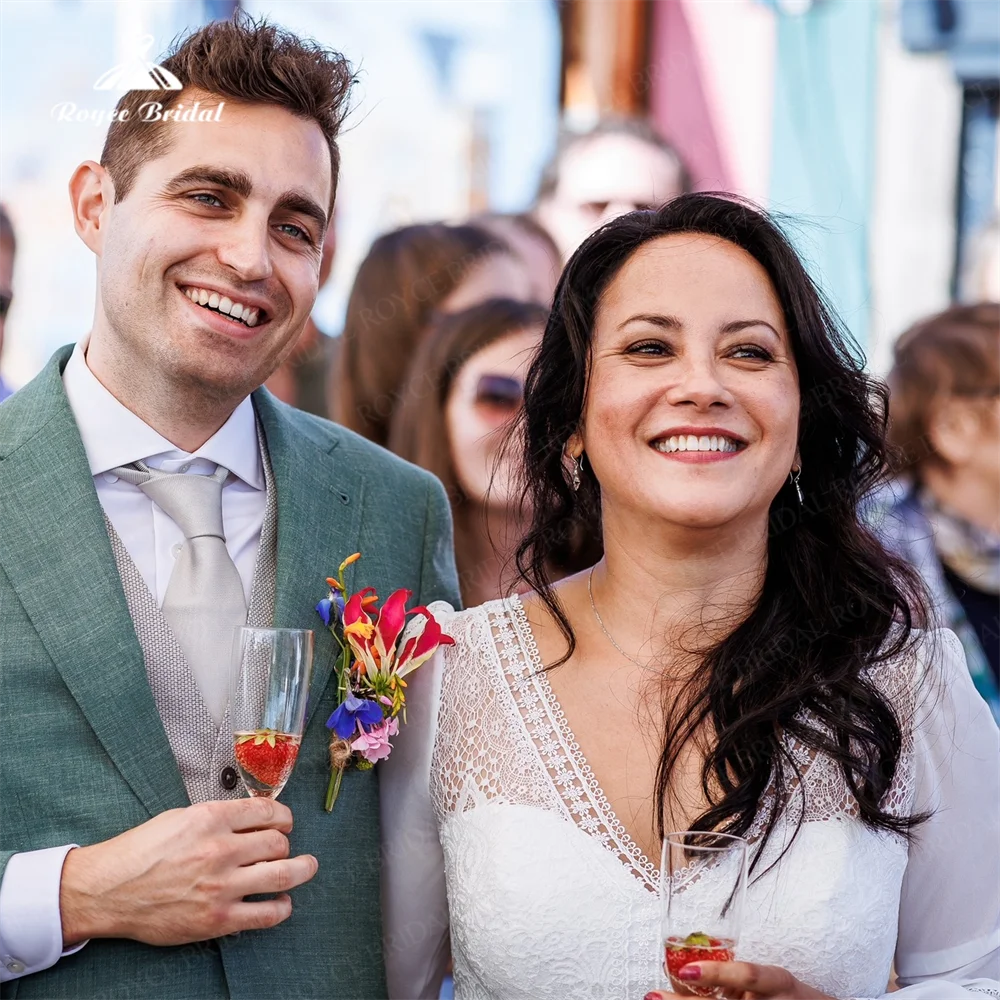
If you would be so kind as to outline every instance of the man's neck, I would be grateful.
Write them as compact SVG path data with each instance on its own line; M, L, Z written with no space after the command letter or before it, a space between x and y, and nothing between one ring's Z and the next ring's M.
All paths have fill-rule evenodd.
M233 413L240 401L214 397L206 392L180 392L174 387L143 380L140 372L121 370L121 364L97 343L90 343L85 353L85 361L92 374L118 401L164 438L180 450L189 454L195 452L217 433Z

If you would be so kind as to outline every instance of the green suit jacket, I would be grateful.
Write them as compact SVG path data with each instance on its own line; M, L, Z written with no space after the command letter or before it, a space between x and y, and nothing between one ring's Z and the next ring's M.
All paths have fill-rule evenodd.
M333 641L313 609L341 559L357 550L364 558L349 569L348 588L372 585L383 597L397 586L411 589L423 605L439 598L458 605L448 502L439 481L336 425L285 406L261 389L253 397L266 438L276 486L278 511L276 627L316 628L315 662L305 735L295 770L280 799L293 810L292 854L311 853L320 861L318 875L293 892L293 914L283 925L188 946L157 948L126 940L96 940L44 971L2 984L0 997L5 998L371 998L386 996L381 944L377 770L347 772L334 812L322 809L328 774L326 719L334 708ZM101 842L162 812L189 803L152 696L80 436L60 380L71 349L63 348L36 379L0 407L0 734L0 879L12 853L72 843Z

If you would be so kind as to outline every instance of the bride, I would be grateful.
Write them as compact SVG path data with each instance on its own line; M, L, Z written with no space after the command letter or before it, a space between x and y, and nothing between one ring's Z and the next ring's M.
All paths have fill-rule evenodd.
M655 211L626 215L597 231L570 260L526 387L524 421L526 473L534 521L519 558L530 592L455 614L445 626L456 641L410 681L409 719L379 777L383 806L385 952L392 997L436 997L451 946L457 1000L534 1000L672 997L662 972L656 871L664 832L717 829L747 838L752 856L737 962L688 965L691 985L751 998L870 998L884 995L894 966L903 998L1000 997L998 731L968 675L960 645L951 631L919 629L916 581L860 524L855 510L883 468L884 391L866 377L785 237L766 216L736 200L689 194ZM548 555L571 532L599 532L605 555L592 569L551 587L544 582Z

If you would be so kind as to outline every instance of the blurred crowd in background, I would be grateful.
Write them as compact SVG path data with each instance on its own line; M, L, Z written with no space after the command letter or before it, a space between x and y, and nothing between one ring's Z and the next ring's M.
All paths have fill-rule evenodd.
M1000 717L1000 234L998 230L997 121L1000 86L1000 7L992 0L543 0L300 3L241 5L346 53L360 71L356 106L342 143L343 177L334 224L324 250L317 307L292 354L266 384L281 400L339 422L439 476L452 500L463 601L477 605L513 585L512 558L526 520L517 489L518 457L506 434L520 410L525 373L543 332L562 266L587 234L617 215L656 206L688 190L720 190L748 197L779 214L873 370L891 385L891 434L899 455L893 485L872 501L872 523L921 569L943 621L960 635L978 688ZM65 184L77 161L98 156L105 128L52 115L59 102L100 109L118 98L92 89L102 71L133 56L137 38L152 34L160 51L178 31L232 14L237 4L187 0L115 4L9 1L0 6L3 137L0 165L4 211L0 219L0 398L33 376L56 347L85 334L93 306L93 263L74 239ZM593 562L583 544L553 576Z

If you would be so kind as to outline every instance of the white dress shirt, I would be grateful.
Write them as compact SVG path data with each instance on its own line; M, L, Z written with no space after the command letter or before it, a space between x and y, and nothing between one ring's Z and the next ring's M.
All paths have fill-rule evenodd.
M266 505L265 483L253 407L249 397L243 400L220 430L191 455L174 446L115 398L86 366L86 339L78 343L63 373L64 387L82 439L100 504L157 602L162 606L174 561L185 538L175 523L136 486L121 480L109 470L141 460L151 468L187 474L212 475L220 465L231 471L222 491L222 515L227 547L240 575L248 605ZM0 887L0 982L46 969L82 946L63 952L59 893L62 867L67 853L78 844L16 854L9 860Z

